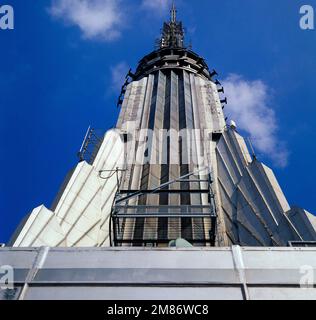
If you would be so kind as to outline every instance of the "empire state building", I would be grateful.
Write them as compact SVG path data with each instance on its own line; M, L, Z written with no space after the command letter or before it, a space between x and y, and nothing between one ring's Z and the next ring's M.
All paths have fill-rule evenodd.
M118 101L120 113L116 127L99 138L93 129L89 128L79 153L79 163L68 175L51 208L43 206L34 209L20 225L11 241L12 247L145 247L158 248L178 246L191 247L224 247L233 245L263 247L286 246L290 243L312 242L316 240L315 226L316 218L301 208L291 208L288 203L271 169L260 162L249 150L249 146L238 131L238 124L225 118L225 107L229 108L224 89L217 77L217 72L208 66L205 60L186 45L183 26L177 18L177 12L173 5L170 20L164 23L160 40L155 50L141 59L135 71L129 70Z

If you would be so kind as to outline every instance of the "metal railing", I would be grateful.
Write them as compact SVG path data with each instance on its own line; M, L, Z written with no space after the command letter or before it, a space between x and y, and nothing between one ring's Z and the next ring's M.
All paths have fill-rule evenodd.
M118 190L112 210L110 222L111 246L122 246L126 245L135 246L154 246L167 245L171 241L182 237L192 244L198 246L215 246L217 217L214 195L212 189L212 181L210 173L208 180L191 177L197 173L192 173L179 178L164 184L153 190ZM185 194L187 197L193 194L206 195L208 200L207 205L162 205L150 204L157 202L157 195L181 195ZM182 183L198 183L205 183L208 188L194 189L181 188L177 190L168 188L175 183L182 185ZM151 201L150 197L156 197L156 200ZM140 199L145 200L146 205Z

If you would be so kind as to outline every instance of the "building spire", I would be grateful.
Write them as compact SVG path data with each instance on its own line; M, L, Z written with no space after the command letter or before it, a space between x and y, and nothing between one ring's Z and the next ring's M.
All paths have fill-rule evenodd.
M162 36L160 40L160 48L165 48L169 47L174 48L183 48L184 46L184 30L181 21L177 21L177 12L174 0L172 2L172 6L170 12L170 21L164 23L162 31Z
M170 13L171 11L171 21L172 23L176 23L177 19L177 12L175 4L175 1L172 1L172 7Z

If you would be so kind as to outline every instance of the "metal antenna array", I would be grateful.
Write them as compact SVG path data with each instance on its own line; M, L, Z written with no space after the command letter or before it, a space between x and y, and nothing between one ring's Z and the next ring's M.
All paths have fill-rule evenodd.
M175 1L172 2L171 15L171 21L172 23L176 23L177 19L177 12L175 4Z

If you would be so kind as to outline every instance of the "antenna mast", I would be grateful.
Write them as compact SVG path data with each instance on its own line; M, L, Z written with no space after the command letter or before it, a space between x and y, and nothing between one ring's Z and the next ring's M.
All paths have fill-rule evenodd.
M175 4L175 1L172 2L171 15L171 21L172 23L176 23L177 19L177 12Z

